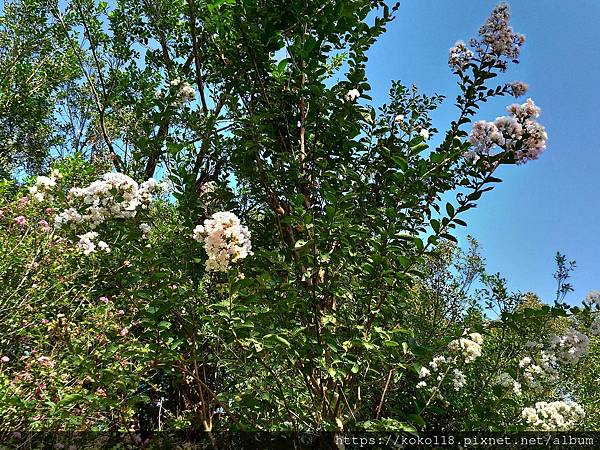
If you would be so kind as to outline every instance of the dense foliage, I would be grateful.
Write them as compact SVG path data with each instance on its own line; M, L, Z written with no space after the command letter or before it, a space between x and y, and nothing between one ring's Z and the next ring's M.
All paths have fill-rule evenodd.
M367 52L399 10L382 0L278 1L215 0L99 2L5 1L0 30L1 79L0 162L5 179L0 186L0 423L5 430L84 430L148 432L158 430L420 430L439 428L458 430L593 429L598 428L598 345L600 293L592 292L580 308L564 304L571 265L558 254L558 295L548 306L533 294L509 293L501 276L487 274L477 241L461 251L452 232L467 224L460 218L501 181L494 175L499 166L530 164L544 152L547 136L533 100L508 106L508 116L472 124L480 104L494 97L525 94L525 83L494 83L518 58L525 38L510 27L508 5L499 5L468 45L458 41L449 51L449 65L459 87L456 119L439 132L428 116L444 99L392 81L387 104L372 107L366 75Z

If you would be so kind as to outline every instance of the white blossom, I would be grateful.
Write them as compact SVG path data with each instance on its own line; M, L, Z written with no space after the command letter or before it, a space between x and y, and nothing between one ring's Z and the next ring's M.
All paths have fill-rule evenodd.
M502 135L496 126L493 122L479 121L474 124L471 132L469 136L469 140L477 152L484 153L490 150L493 146L498 144L502 140Z
M595 307L596 309L600 309L600 292L598 291L590 291L587 295L584 303L585 303L591 307Z
M502 372L497 376L494 383L508 389L511 389L514 394L519 396L522 393L521 388L521 384L515 380L514 380L512 376L506 372Z
M98 248L103 251L107 253L109 253L111 252L111 248L110 247L107 243L103 241L99 241L97 245Z
M175 93L176 103L174 104L181 105L193 101L195 97L195 90L192 85L185 81L182 82L179 78L174 78L170 83L171 87L175 89Z
M481 356L481 345L483 341L482 336L478 333L472 333L467 337L463 337L454 340L449 343L449 349L453 351L461 351L463 354L465 363L469 363Z
M446 359L444 356L440 355L433 358L429 365L435 373L439 369L442 364L446 363Z
M463 387L464 387L466 383L466 379L462 371L459 371L461 370L455 368L453 372L453 384L454 390L458 391Z
M140 185L126 174L109 172L103 175L101 179L95 181L83 188L72 188L68 194L68 200L70 204L78 206L78 210L72 207L55 216L55 226L59 227L68 224L74 225L84 222L89 224L92 229L109 219L126 219L135 217L138 209L146 209L152 200L152 195L160 190L160 185L152 177Z
M523 357L519 362L519 367L523 368L526 367L531 364L532 360L530 357Z
M555 401L553 402L537 402L534 407L530 407L524 408L521 414L522 419L529 425L531 429L546 431L563 431L571 429L575 424L585 416L585 411L578 403L571 401Z
M568 364L575 364L579 361L581 357L587 354L589 350L589 337L575 329L571 328L564 335L560 336L554 335L550 337L550 345L556 356L556 357L560 362Z
M98 237L98 233L92 231L78 236L80 239L77 246L86 256L96 251L96 245L93 241Z
M150 225L146 223L142 223L139 227L140 231L141 231L144 238L147 238L151 230L151 226Z
M50 176L38 176L34 184L30 187L29 192L32 196L35 201L40 202L44 201L46 198L50 201L52 201L53 197L51 193L57 184L57 180L61 177L59 170L54 169L50 174Z
M482 56L487 56L492 55L495 59L496 63L501 69L505 69L507 65L505 59L512 60L517 60L520 54L521 48L525 42L525 36L519 33L514 32L512 28L509 24L510 16L510 11L509 6L505 3L501 3L494 9L484 25L479 29L480 40L472 40L471 45L475 47L478 53Z
M360 91L356 89L351 89L346 93L344 97L345 101L349 102L353 102L354 101L361 96Z
M251 250L250 233L247 227L241 225L239 220L236 215L230 212L216 212L211 219L204 220L204 225L197 225L193 232L193 238L198 241L204 243L206 252L208 256L206 263L206 271L227 271L231 263L235 262L252 254Z
M463 41L457 41L449 50L448 63L451 68L456 71L459 70L463 70L469 62L470 62L474 55L472 51L468 49Z

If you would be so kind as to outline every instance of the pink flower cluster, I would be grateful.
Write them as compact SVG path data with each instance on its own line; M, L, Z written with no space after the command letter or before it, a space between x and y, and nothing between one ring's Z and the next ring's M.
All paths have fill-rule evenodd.
M520 97L526 94L529 88L528 84L524 82L520 81L517 81L513 82L508 85L511 91L512 95L516 98Z
M498 144L502 139L502 135L495 124L494 122L478 121L473 126L470 136L470 141L477 152L482 153L489 151L493 146Z
M498 118L493 122L482 121L475 123L470 134L470 141L478 154L487 153L495 145L512 154L517 163L524 163L530 160L537 159L546 148L547 134L544 127L535 120L539 117L541 111L530 98L529 99L521 105L515 104L506 107L511 116L503 116ZM479 158L469 154L473 160Z
M193 232L193 237L196 241L204 243L208 258L206 262L206 271L219 271L224 272L228 270L231 264L252 254L251 250L250 233L246 226L241 225L240 221L236 215L230 212L216 212L211 219L204 220L204 225L197 225Z
M520 54L520 50L525 42L525 36L515 32L509 24L510 16L510 9L507 3L501 3L495 7L485 24L480 28L479 32L480 40L472 40L471 45L475 47L478 53L482 55L493 55L504 69L507 65L502 59L517 60Z
M26 225L27 223L27 219L23 216L19 216L14 219L15 223L22 227Z

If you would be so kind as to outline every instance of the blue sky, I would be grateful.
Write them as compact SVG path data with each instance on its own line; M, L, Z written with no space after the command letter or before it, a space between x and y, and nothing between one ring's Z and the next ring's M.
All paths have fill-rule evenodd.
M459 235L459 242L464 245L467 232L481 242L489 273L499 272L507 278L511 289L536 292L547 302L555 297L554 256L557 250L578 262L572 278L575 290L567 299L576 304L592 289L600 290L600 175L600 122L598 118L600 103L600 2L596 0L521 0L511 2L513 28L527 36L520 63L511 67L501 81L523 80L531 86L528 95L542 108L541 123L545 125L549 134L548 148L540 159L521 166L502 167L498 175L505 181L483 197L479 207L463 216L469 225L467 230ZM385 102L391 79L398 79L408 86L415 82L422 92L445 94L448 98L434 116L434 125L443 132L451 119L456 117L453 101L458 91L455 80L447 65L447 50L457 40L466 40L475 34L497 2L486 0L403 0L395 21L390 24L387 32L370 52L368 76L373 88L371 94L376 104ZM505 97L489 103L482 108L477 118L491 120L506 113L504 107L515 99Z

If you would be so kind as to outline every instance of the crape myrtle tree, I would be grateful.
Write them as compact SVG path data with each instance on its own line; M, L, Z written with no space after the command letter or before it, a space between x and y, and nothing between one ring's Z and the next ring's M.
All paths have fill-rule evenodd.
M500 299L502 320L489 321L469 289L482 270L476 246L467 255L455 256L453 231L466 224L460 217L500 181L494 174L501 165L523 164L538 157L545 148L546 132L537 121L540 111L532 100L508 106L507 116L470 125L480 105L493 97L525 94L525 83L495 84L495 77L517 61L525 38L510 28L508 5L498 5L470 43L457 42L449 51L449 65L459 87L456 119L438 132L428 116L444 99L392 81L387 104L376 108L370 104L366 54L398 12L398 5L379 1L119 1L110 4L79 1L38 4L51 26L61 30L61 48L77 62L77 77L66 85L56 120L64 138L61 158L49 160L46 175L27 180L24 186L5 181L2 207L2 277L12 293L1 309L6 329L1 341L6 360L2 368L3 420L13 427L149 431L181 428L261 430L423 430L427 425L478 429L573 428L584 413L569 393L549 388L535 392L539 377L555 382L561 361L576 364L588 348L581 330L593 321L593 305L571 312L557 299L556 305L515 308L499 278L485 276L490 299ZM518 335L532 356L516 353L492 360L497 374L485 367L499 352L481 356L488 336L492 347L505 348L507 337ZM569 325L546 334L540 327L518 328L533 317L544 323L560 319ZM461 389L480 373L491 373L476 392L489 392L484 400ZM504 397L515 394L530 366L531 395L522 401ZM441 201L450 193L457 195L454 202ZM575 312L588 320L573 323ZM429 145L436 134L440 145Z

